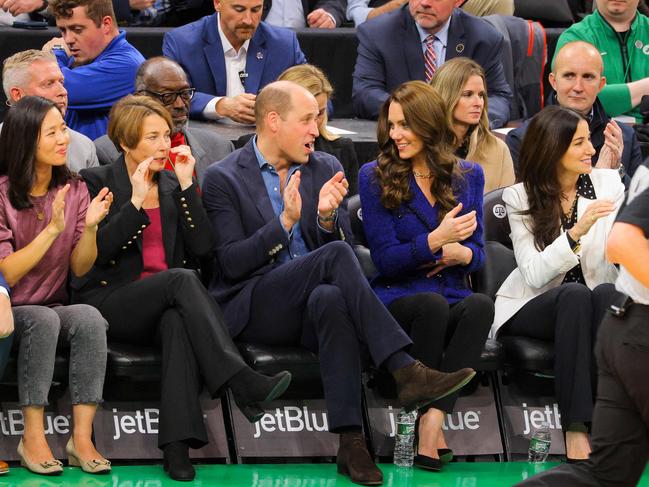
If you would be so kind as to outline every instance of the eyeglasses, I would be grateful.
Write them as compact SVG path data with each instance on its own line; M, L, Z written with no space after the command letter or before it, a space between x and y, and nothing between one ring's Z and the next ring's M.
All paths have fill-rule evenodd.
M148 90L142 90L141 94L142 93L147 93L155 97L161 101L165 105L171 105L176 102L178 95L185 102L189 102L193 97L195 93L196 89L194 88L189 88L180 91L172 92L159 93Z

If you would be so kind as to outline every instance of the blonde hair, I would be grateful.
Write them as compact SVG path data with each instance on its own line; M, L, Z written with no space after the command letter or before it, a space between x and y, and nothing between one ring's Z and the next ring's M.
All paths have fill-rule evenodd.
M333 93L333 87L322 70L314 65L308 64L301 64L289 68L282 73L277 80L291 81L305 88L315 97L325 93L328 102ZM338 139L340 137L331 133L326 129L328 120L326 109L322 120L318 127L320 135L326 140L330 141Z
M128 95L117 102L111 109L108 130L108 136L113 143L120 152L124 152L123 145L127 148L131 149L137 146L142 137L142 130L144 119L150 115L157 115L164 119L171 132L173 129L173 123L170 114L158 101L146 96Z
M445 62L436 72L429 83L440 93L445 107L447 121L452 128L455 124L453 114L467 82L473 76L479 76L482 80L486 93L487 85L483 69L477 62L465 57L458 57ZM485 96L483 109L478 123L471 132L466 159L477 162L484 161L486 155L497 143L496 137L491 132L489 128L487 95ZM456 143L458 147L463 144L465 140L459 140L456 135Z
M55 56L50 52L32 49L19 52L5 59L3 63L2 75L3 81L3 89L6 97L11 103L10 89L16 87L23 87L29 83L29 75L28 71L30 67L34 62L39 61L51 62L58 65Z

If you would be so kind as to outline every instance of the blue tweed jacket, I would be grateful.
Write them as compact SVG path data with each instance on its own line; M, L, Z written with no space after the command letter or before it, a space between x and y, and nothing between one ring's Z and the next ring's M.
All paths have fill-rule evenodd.
M410 186L413 196L412 201L404 202L395 210L387 210L380 202L381 191L375 175L376 161L365 164L359 173L359 189L363 213L363 223L373 262L380 273L371 284L379 297L386 306L398 298L423 292L433 292L443 295L452 305L472 293L466 276L482 267L485 258L483 238L482 212L484 177L481 167L471 162L461 160L459 164L463 170L463 179L454 181L454 192L457 201L463 203L461 214L476 210L478 227L471 237L461 243L473 251L472 261L466 266L455 266L444 269L432 278L425 277L431 267L426 267L441 257L441 250L432 254L427 242L427 235L439 225L438 208L431 205L416 184L415 179L411 177Z

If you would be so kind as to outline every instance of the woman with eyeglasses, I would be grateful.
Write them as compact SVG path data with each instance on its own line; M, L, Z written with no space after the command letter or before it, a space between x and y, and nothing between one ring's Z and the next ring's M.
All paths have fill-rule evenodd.
M92 196L106 186L115 194L113 206L97 233L98 256L95 265L87 275L73 282L74 301L92 304L98 308L109 323L109 339L116 342L157 345L162 353L160 423L158 443L164 454L164 468L174 480L193 480L195 472L189 460L188 448L200 448L209 441L198 396L204 385L212 397L219 397L222 388L229 387L242 413L253 423L264 414L257 403L271 400L282 394L290 382L290 374L284 371L271 378L256 373L244 363L229 335L221 311L203 286L196 271L198 259L211 254L213 243L212 231L194 180L194 156L186 145L170 148L172 120L167 110L154 99L143 96L128 96L117 103L111 111L108 132L110 138L122 153L121 158L109 165L81 171ZM169 163L173 171L162 170Z

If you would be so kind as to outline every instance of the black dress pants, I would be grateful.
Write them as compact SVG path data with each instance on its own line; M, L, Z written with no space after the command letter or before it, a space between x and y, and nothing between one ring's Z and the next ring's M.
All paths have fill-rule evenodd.
M321 374L328 413L330 432L346 426L362 426L361 401L361 348L366 346L374 363L380 365L389 357L412 343L374 293L364 275L350 246L343 242L331 242L301 257L278 266L261 278L253 290L250 320L239 336L241 340L272 345L298 345L311 350L319 355Z
M596 350L599 369L599 382L592 429L592 452L588 463L576 465L564 465L536 476L518 485L529 487L555 486L560 487L629 487L637 485L649 458L649 386L646 378L649 367L649 305L631 304L624 317L619 318L607 313L601 325L597 341Z
M153 345L155 340L160 344L162 356L160 420L158 444L161 448L172 441L183 441L193 448L204 446L208 442L199 396L203 383L213 397L218 395L222 386L234 375L246 366L228 332L220 309L201 283L195 271L184 269L170 269L131 283L111 293L97 308L109 323L108 338L115 342Z
M444 296L431 292L402 297L389 304L388 309L414 342L408 351L411 355L429 367L448 372L467 367L475 368L478 363L494 317L494 304L491 298L482 294L472 294L457 303L450 305ZM451 413L459 395L459 391L429 405L446 413Z
M572 423L591 423L597 380L594 353L594 344L598 328L607 307L614 299L616 292L613 284L601 284L591 291L587 286L577 283L565 283L534 298L524 305L501 329L501 334L529 337L554 342L555 358L554 368L555 376L555 392L561 414L561 422L565 432Z

